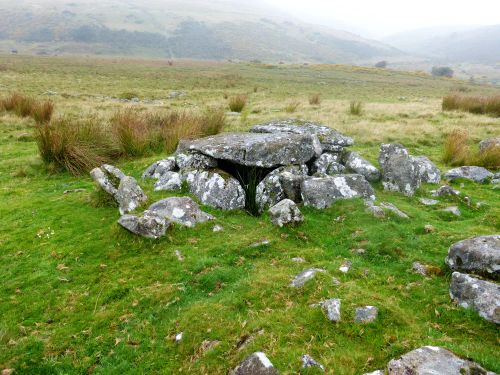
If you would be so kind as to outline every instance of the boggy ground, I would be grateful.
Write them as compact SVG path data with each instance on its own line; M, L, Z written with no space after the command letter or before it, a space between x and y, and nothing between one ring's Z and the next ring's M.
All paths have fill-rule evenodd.
M40 161L31 134L32 120L0 114L0 275L0 369L11 368L18 374L87 373L226 373L250 353L263 350L282 373L299 373L301 354L309 354L325 366L328 373L357 374L383 367L392 358L423 345L443 346L493 371L500 372L499 329L474 313L452 305L448 293L450 274L443 262L450 244L475 235L499 233L500 193L489 185L457 182L452 185L472 198L473 206L444 198L438 207L424 207L417 200L435 187L425 185L413 199L383 191L380 185L375 186L378 200L391 202L410 215L411 221L398 218L376 219L366 212L361 201L346 201L322 211L301 207L306 219L300 227L279 229L271 225L267 215L256 218L241 212L224 212L203 207L217 218L216 222L202 224L193 229L174 227L165 238L156 242L135 237L117 226L117 208L93 206L91 196L94 188L90 178L48 173ZM500 133L500 119L440 110L440 97L457 87L472 93L495 93L498 89L414 74L339 66L327 67L274 66L180 62L171 67L159 62L57 58L1 57L0 92L19 91L37 96L52 90L57 113L86 114L92 110L104 118L125 104L99 97L135 92L140 99L159 99L169 108L194 108L208 104L226 104L223 94L247 94L249 103L241 115L230 115L227 130L245 130L255 123L276 118L297 117L324 122L356 139L356 149L375 163L380 142L402 142L413 155L425 154L443 170L441 159L443 137L456 127L468 130L474 142ZM342 322L335 325L310 305L326 298L342 299ZM364 326L352 323L355 306L376 305L380 311L378 321ZM165 155L152 155L146 158L125 160L117 165L137 179L149 164ZM327 270L300 290L288 287L292 277L310 266ZM411 271L414 260L441 268L443 272L426 278ZM153 182L141 182L152 202L174 194L153 191ZM350 99L365 102L362 116L349 115L347 111ZM460 206L463 216L456 218L438 211L451 204ZM296 113L286 113L284 107L294 99L302 102ZM320 92L322 105L312 106L307 102L310 94ZM346 275L337 270L346 259L354 265ZM204 340L220 342L212 350L202 351ZM184 97L168 99L169 91L185 91ZM366 255L355 255L351 249L366 248ZM425 234L424 225L433 224L435 232ZM178 345L172 338L183 331L183 339ZM270 240L269 245L249 246L264 239ZM293 257L303 257L307 263L293 263ZM159 105L136 104L145 110ZM80 189L85 191L65 194L65 190ZM215 223L225 230L213 233ZM332 277L339 278L341 285L333 285ZM176 249L185 257L181 262L176 255Z

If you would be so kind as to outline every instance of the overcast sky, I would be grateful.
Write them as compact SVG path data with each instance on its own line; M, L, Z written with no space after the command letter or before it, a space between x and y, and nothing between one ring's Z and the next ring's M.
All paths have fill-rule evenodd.
M263 0L304 20L318 22L339 28L344 28L348 25L353 30L376 37L384 36L401 31L430 27L456 25L483 25L500 24L500 0L364 0Z

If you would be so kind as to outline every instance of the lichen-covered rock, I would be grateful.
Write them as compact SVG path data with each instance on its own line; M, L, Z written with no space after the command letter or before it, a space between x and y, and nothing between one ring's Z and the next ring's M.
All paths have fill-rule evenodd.
M305 134L290 134L278 133L274 134L256 133L224 133L217 135L195 140L189 143L188 147L191 152L198 152L216 159L224 160L235 164L252 167L275 168L280 166L304 164L321 153L321 147L316 136Z
M198 223L205 222L209 220L214 220L213 216L202 211L196 203L190 197L173 197L171 198L167 198L157 202L150 206L148 210L153 212L166 219L172 222L175 222L188 227L193 227Z
M316 367L323 371L325 370L324 366L315 360L310 356L306 354L302 356L302 367L303 369L312 368Z
M409 216L398 208L394 204L386 202L382 202L381 204L380 202L380 207L385 210L392 212L395 215L401 218L405 219L409 219Z
M177 191L181 190L182 186L182 179L180 174L176 172L168 171L164 171L160 176L158 180L155 184L154 189L156 191Z
M289 199L299 204L302 200L301 191L301 185L305 178L309 178L304 175L299 175L289 172L285 171L282 173L280 173L280 184L283 191L284 197Z
M111 165L105 164L98 168L95 168L89 173L94 180L102 189L113 197L119 206L119 210L122 215L133 211L134 210L147 200L147 197L134 178L130 176L126 176L122 171Z
M450 181L452 181L460 178L470 180L479 183L483 183L489 179L493 177L493 173L489 172L486 168L475 166L463 166L456 168L452 169L445 173L445 177Z
M341 300L339 299L330 299L325 301L321 302L321 306L328 319L329 320L333 322L339 322L341 319L341 310L340 312L341 304Z
M271 172L257 185L256 192L256 202L261 211L268 207L270 207L275 205L282 200L286 198L284 189L281 183L283 173L289 173L295 176L306 177L308 173L308 169L306 165L291 165L293 166L281 167L276 169Z
M166 159L154 162L150 167L148 167L142 176L142 179L149 178L160 179L165 173L173 171L176 169L177 165L174 157L170 157Z
M287 119L289 120L272 121L267 123L254 126L250 131L256 133L269 133L274 134L278 133L293 134L307 134L317 136L320 140L323 151L331 151L336 152L340 151L345 147L353 145L354 141L350 138L327 126L321 124L294 119Z
M384 189L391 191L397 191L409 196L413 196L415 192L419 187L421 182L419 172L417 165L408 153L408 152L401 144L382 144L380 150L379 162L382 169L382 180Z
M379 170L369 162L363 158L356 152L350 152L344 153L343 160L344 164L349 170L353 172L361 175L365 177L367 181L372 182L376 182L380 180L381 174Z
M305 219L297 206L294 202L289 199L284 199L269 209L269 213L271 218L271 222L275 225L282 227L286 225L295 225L302 222Z
M460 358L451 352L443 348L430 346L424 346L401 356L400 358L391 360L388 365L388 375L477 375L481 374L488 375L495 375L493 373L488 372L476 363L466 360Z
M441 172L427 157L423 156L418 156L414 157L411 157L412 161L415 163L420 182L432 183L430 184L436 184L440 183L441 179Z
M209 156L196 152L187 152L185 153L180 153L176 154L175 159L177 165L180 170L188 170L197 169L201 170L205 169L216 168L217 166L217 160Z
M481 152L485 152L487 150L491 148L500 147L500 137L496 137L494 138L485 139L479 143L479 147Z
M461 216L461 212L459 208L456 206L451 206L443 209L440 211L459 217Z
M355 174L349 175L342 175L320 178L311 178L303 180L301 187L301 193L305 205L321 209L329 207L337 201L342 199L363 198L375 199L375 194L373 189L363 176Z
M163 217L151 211L145 211L142 216L129 215L129 214L121 216L118 222L121 226L133 233L141 236L147 238L157 239L165 235L166 231L171 224Z
M439 201L437 200L426 198L420 198L419 201L422 204L426 206L433 206L439 204Z
M372 306L366 306L362 307L356 308L355 313L355 322L362 323L369 323L375 321L378 315L378 310L376 307Z
M451 186L447 185L444 185L434 191L432 191L432 196L435 197L444 197L457 196L460 194L459 191L454 190Z
M452 245L448 251L448 255L445 260L446 263L452 270L457 271L477 274L494 279L500 279L500 235L486 235L460 241Z
M266 355L262 352L255 352L238 365L235 369L230 372L230 375L277 375L280 373L274 367L271 362Z
M202 203L212 207L224 210L231 210L240 209L245 207L245 193L239 181L226 173L221 171L209 171L196 170L185 173L185 179L189 187L190 192L199 198Z
M293 287L301 287L308 281L313 279L318 272L325 272L325 270L321 269L311 268L313 269L309 269L305 270L299 274L292 280L291 285Z
M455 272L454 271L450 285L450 297L463 308L471 308L478 312L480 316L489 321L500 324L500 284L479 279L466 274Z
M333 153L328 152L324 153L312 163L311 172L313 174L320 173L318 174L333 175L345 172L345 167L340 162L340 153Z
M375 204L372 200L368 199L365 200L366 211L370 213L375 217L381 219L386 217L384 209L382 207L375 205Z

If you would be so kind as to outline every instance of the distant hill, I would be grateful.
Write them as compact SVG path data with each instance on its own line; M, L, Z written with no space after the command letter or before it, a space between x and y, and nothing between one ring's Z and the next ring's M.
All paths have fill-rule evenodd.
M45 0L41 6L40 1L20 0L15 2L0 0L0 45L3 49L16 48L20 53L57 54L73 53L175 58L214 59L236 59L269 61L343 63L402 55L400 51L382 43L365 39L350 33L301 23L267 8L258 1L248 2L241 0L149 0L143 1L123 0Z
M406 52L419 55L451 62L463 62L487 64L491 64L500 63L500 25L494 25L483 27L465 27L425 29L402 33L385 38L384 42L392 45Z

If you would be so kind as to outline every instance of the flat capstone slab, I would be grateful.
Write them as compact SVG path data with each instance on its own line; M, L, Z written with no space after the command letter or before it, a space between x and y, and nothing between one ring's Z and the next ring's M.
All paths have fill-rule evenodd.
M192 141L186 146L191 151L198 152L220 160L225 160L237 164L251 167L272 168L285 165L299 164L303 164L311 160L312 158L322 153L321 144L316 136L307 134L269 134L247 133L225 133L208 137Z

